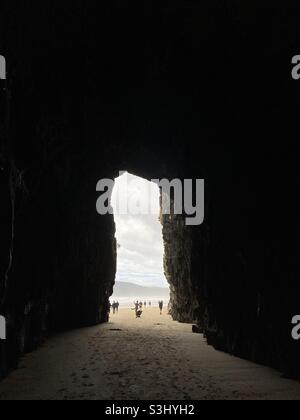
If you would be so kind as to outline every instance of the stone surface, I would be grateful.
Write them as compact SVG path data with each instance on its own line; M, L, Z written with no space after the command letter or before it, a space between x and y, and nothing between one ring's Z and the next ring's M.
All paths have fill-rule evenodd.
M184 217L173 215L166 215L162 216L163 232L165 251L164 263L165 271L165 275L169 283L171 295L170 298L170 312L174 319L181 322L191 322L194 318L194 309L197 309L198 304L195 298L194 287L191 275L191 266L192 244L191 236L189 231L186 227Z

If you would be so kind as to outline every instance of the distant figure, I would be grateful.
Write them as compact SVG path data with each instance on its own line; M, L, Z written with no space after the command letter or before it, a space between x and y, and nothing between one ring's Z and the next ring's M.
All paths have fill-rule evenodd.
M116 302L114 301L112 305L113 310L113 314L117 313L116 312Z
M147 302L145 300L144 305L145 309L147 306Z
M143 312L141 308L140 307L140 303L138 301L133 305L135 305L135 309L133 310L135 310L136 318L140 318Z
M153 306L152 305L152 302L150 300L149 302L149 307Z
M107 310L106 321L108 322L110 317L111 311L111 306L112 306L110 301L108 301L107 306Z
M116 312L118 313L119 312L119 308L120 304L119 302L116 302Z
M160 315L162 315L164 303L165 302L161 301L159 303Z
M142 310L143 308L143 303L141 301L139 304L140 309Z
M140 318L143 312L140 308L136 313L136 318Z

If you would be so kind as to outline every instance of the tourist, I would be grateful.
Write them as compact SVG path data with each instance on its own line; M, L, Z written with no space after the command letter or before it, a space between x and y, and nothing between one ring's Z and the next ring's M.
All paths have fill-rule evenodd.
M162 315L164 303L165 302L161 301L159 303L160 315Z
M138 309L137 313L136 311L136 318L140 318L143 312L141 309Z

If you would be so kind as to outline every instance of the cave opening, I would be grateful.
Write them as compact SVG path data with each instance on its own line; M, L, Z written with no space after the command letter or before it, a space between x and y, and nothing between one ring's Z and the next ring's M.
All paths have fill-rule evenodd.
M110 299L111 304L119 303L121 309L129 309L134 308L136 302L142 303L144 311L150 307L158 307L160 301L164 301L164 309L168 307L170 296L170 291L164 269L164 257L165 251L161 213L161 198L159 186L143 178L127 172L120 172L120 176L115 181L111 203L113 209L116 228L117 254L117 267L114 291ZM115 313L114 307L110 313Z

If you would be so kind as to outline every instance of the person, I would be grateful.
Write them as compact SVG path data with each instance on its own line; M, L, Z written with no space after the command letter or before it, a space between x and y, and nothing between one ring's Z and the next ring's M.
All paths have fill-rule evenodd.
M117 300L116 305L116 312L118 313L119 312L119 308L120 304Z
M143 303L141 301L139 304L140 309L142 310L143 308Z
M164 303L165 302L161 301L159 303L160 315L162 315Z
M145 300L144 305L145 309L147 306L147 302Z
M140 318L143 312L141 309L138 309L137 313L136 311L136 318Z
M153 306L152 305L152 302L150 300L149 302L149 307Z
M134 311L135 309L136 318L140 318L142 314L143 311L140 309L140 305L138 301L134 304L135 306Z
M113 314L117 313L116 312L116 303L114 300L112 306L113 310Z

